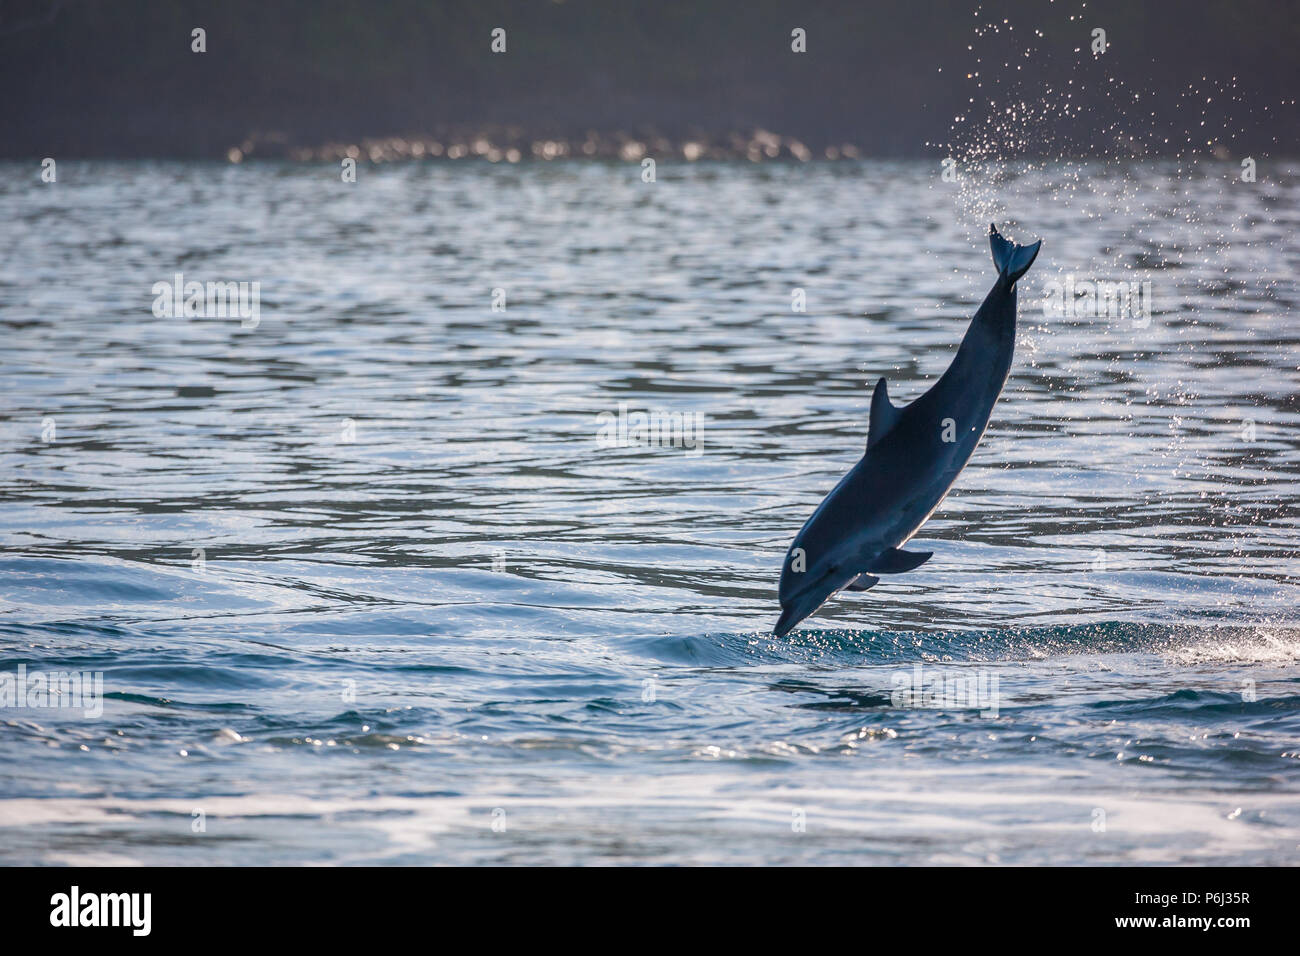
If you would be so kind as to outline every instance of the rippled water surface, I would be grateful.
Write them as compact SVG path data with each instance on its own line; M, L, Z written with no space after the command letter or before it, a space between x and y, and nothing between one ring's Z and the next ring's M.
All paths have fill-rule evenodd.
M1297 555L1300 180L1294 167L1262 167L1257 184L1235 182L1236 164L1052 167L951 187L930 163L661 164L655 184L641 183L639 164L576 163L506 167L444 163L364 169L352 186L332 166L60 163L57 185L11 165L0 178L0 327L0 672L103 672L102 716L54 706L0 708L0 861L8 863L1295 863L1300 852L1300 708ZM980 449L917 541L936 556L920 570L835 599L785 640L771 639L781 556L806 516L863 451L871 384L887 374L895 402L916 398L944 369L994 274L983 233L992 217L1015 239L1045 238L1043 255L1021 284L1021 328L1011 376ZM260 319L155 316L153 285L186 280L260 282ZM1041 308L1045 289L1069 278L1150 281L1151 317L1063 315ZM619 409L703 416L695 447L607 447L597 437ZM920 676L994 695L925 702L897 693Z

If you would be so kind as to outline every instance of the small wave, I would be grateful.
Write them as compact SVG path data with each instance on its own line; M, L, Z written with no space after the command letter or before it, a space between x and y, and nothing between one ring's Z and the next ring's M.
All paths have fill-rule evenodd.
M1150 653L1181 662L1282 663L1300 659L1300 633L1261 626L1153 623L1106 621L1086 624L926 633L897 631L803 629L779 640L765 634L710 634L697 637L663 637L638 640L633 646L643 655L665 663L701 666L737 666L771 663L832 664L838 662L990 662L1036 660L1052 656Z
M1172 662L1185 665L1231 663L1283 664L1300 661L1300 636L1291 633L1260 629L1252 634L1211 637L1204 641L1172 648L1165 654Z
M1162 696L1137 700L1129 699L1095 701L1089 707L1128 720L1153 717L1191 719L1213 724L1219 723L1224 717L1267 718L1288 717L1300 711L1300 696L1290 696L1252 699L1239 691L1215 691L1184 688Z

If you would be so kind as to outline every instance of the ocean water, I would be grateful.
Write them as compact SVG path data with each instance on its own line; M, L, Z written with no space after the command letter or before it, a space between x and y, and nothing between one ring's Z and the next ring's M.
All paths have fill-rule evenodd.
M103 697L13 698L0 707L0 863L847 864L1295 863L1300 857L1299 531L1300 166L1261 163L1258 182L1241 183L1236 162L1021 164L951 185L934 163L662 163L652 184L635 163L428 164L364 167L351 185L331 165L60 162L55 185L14 164L0 176L0 328L0 677L75 672ZM863 450L871 385L885 374L896 402L914 399L943 371L994 274L984 234L991 218L1013 239L1046 241L1024 281L1016 362L986 437L949 497L916 538L933 560L866 593L840 595L783 640L771 638L781 557L801 523ZM185 281L259 283L256 318L155 314L155 285ZM617 421L679 414L661 443L618 442ZM1138 282L1116 315L1078 296L1084 282Z

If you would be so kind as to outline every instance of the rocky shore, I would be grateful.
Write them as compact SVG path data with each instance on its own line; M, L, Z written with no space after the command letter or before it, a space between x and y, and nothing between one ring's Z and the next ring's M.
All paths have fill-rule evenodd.
M511 163L573 159L602 159L638 161L645 157L678 158L691 162L703 160L795 161L857 159L863 154L858 146L851 143L807 144L799 139L762 129L718 135L699 134L673 137L654 132L599 132L590 130L579 136L539 136L516 127L488 129L446 129L435 133L328 142L311 146L296 144L283 134L254 134L229 148L225 156L234 164L249 159L286 159L299 162L339 162L346 158L378 164L414 160L476 160Z

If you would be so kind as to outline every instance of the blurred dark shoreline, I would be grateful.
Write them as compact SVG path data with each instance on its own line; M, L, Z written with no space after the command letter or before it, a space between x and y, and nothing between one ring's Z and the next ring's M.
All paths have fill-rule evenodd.
M704 159L791 160L962 155L1121 156L1279 156L1299 153L1300 13L1295 4L1250 0L1088 0L921 0L906 4L835 0L712 0L602 3L597 0L481 0L477 2L318 0L0 0L0 158L340 159L481 158L505 162L578 157L632 159L637 154ZM1091 32L1106 30L1105 54L1090 53ZM490 50L496 29L505 30L505 52ZM806 51L791 50L794 29L806 34ZM204 52L191 49L194 29L204 30ZM1015 122L1000 130L999 117L1020 111Z
M581 136L532 136L517 128L443 130L436 134L366 138L356 142L335 141L315 146L295 146L282 137L249 137L227 150L226 158L233 163L249 159L284 159L301 162L353 160L374 163L414 160L477 160L512 163L534 160L548 161L593 159L638 162L645 158L697 161L746 159L755 162L786 159L795 161L861 159L864 153L856 144L839 142L812 147L799 139L762 129L718 135L699 132L675 138L652 132L600 131L591 129Z
M230 163L263 160L339 163L350 157L360 165L428 161L476 161L511 164L538 161L550 162L599 160L637 163L648 157L660 162L748 161L753 163L838 161L914 158L873 156L856 144L844 142L810 143L762 129L718 135L699 133L674 138L655 133L603 132L593 130L580 137L531 137L523 130L484 129L421 135L364 138L356 142L335 141L313 146L293 145L281 137L248 137L227 150L225 158ZM1199 159L1232 161L1242 158L1221 144L1194 154ZM1023 160L1050 161L1063 158L1025 152L1018 157ZM1151 158L1135 153L1129 158L1121 154L1105 157L1112 160ZM1063 157L1085 161L1095 156ZM1272 156L1275 161L1286 157Z

